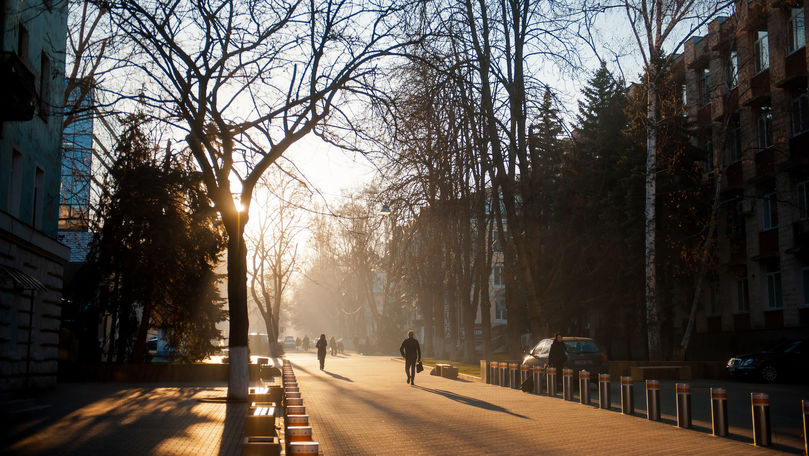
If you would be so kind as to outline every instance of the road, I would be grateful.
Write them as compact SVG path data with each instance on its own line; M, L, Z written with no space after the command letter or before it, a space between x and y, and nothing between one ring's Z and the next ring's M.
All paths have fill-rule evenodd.
M327 358L325 371L320 371L313 353L291 353L288 357L293 364L313 429L314 438L320 442L322 453L328 455L406 454L454 455L473 454L623 454L749 454L753 455L778 454L776 450L753 447L745 437L717 438L701 430L680 430L668 422L649 422L640 415L633 417L544 396L531 395L518 391L465 380L450 380L419 373L415 386L406 385L402 362L383 356L363 356L354 354ZM791 450L779 445L779 450Z

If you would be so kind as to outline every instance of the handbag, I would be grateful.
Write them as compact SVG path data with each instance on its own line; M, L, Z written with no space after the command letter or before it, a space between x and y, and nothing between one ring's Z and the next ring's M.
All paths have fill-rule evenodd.
M421 361L419 361L416 365L416 372L419 373L423 371L424 370L423 365Z

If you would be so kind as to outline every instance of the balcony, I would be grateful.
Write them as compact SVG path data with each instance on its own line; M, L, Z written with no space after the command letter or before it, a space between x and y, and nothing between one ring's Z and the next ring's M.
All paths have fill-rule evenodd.
M741 162L737 162L729 166L728 166L724 174L724 181L722 191L723 194L738 193L742 193L744 188L744 184L742 164Z
M770 329L779 329L784 327L784 321L783 310L777 310L764 311L764 316L765 328Z
M752 258L756 261L761 262L766 262L777 261L779 254L778 228L774 228L766 231L759 232L759 254Z
M761 184L770 185L774 184L774 178L776 173L775 160L775 149L771 147L757 152L755 156L755 176L750 179L750 182L754 184Z
M795 88L805 86L807 78L806 61L806 48L802 47L788 55L784 60L784 77L776 84L780 88L792 89Z
M793 223L793 247L786 250L786 253L792 254L799 258L800 260L805 261L809 260L809 220L800 220Z
M6 97L0 108L0 121L24 121L31 120L34 114L35 94L35 79L34 75L14 52L4 51L0 53L0 85Z
M758 106L762 105L769 100L770 94L770 86L769 67L761 72L752 77L750 81L750 96L744 104L748 106Z
M735 331L746 331L751 329L751 324L750 317L749 313L744 313L740 314L733 314L734 328Z
M728 264L732 266L745 265L747 260L747 250L746 241L743 239L730 239L729 250L729 260Z

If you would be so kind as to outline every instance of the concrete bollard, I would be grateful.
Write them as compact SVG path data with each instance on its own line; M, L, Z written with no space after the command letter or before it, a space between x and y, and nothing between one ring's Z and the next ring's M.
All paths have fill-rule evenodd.
M308 415L288 415L285 419L284 423L287 427L292 426L309 426Z
M500 362L498 367L499 373L499 385L503 387L507 387L508 385L507 381L508 379L507 373L508 369L508 364L505 362Z
M288 426L286 429L286 442L311 441L312 439L312 426Z
M555 397L557 393L556 382L556 368L552 367L546 368L547 373L546 377L547 383L547 388L546 388L548 396Z
M692 424L691 390L690 384L682 383L676 383L676 405L677 427L686 428L691 428Z
M728 432L727 391L722 388L711 388L710 391L712 424L712 433L716 436L727 436Z
M804 442L804 447L805 455L809 456L809 401L803 400L801 401L802 407L803 430Z
M759 446L770 446L772 443L769 403L769 398L767 394L763 393L751 393L751 400L752 418L754 445Z
M660 421L660 385L658 380L646 380L646 395L647 415L647 419L653 421Z
M486 360L480 360L480 369L481 379L485 384L489 384L492 382L491 381L489 373L489 362Z
M573 389L572 385L573 381L573 373L572 369L565 368L563 371L563 394L564 400L569 401L573 401Z
M498 362L494 361L493 360L490 364L489 369L489 377L490 375L489 383L495 385L499 384L498 383Z
M319 450L318 442L310 442L291 442L287 447L287 454L292 455L317 455Z
M519 389L520 384L519 383L519 367L517 363L509 363L509 384L510 388L515 389Z
M525 364L522 364L520 368L521 373L520 380L520 384L524 383L528 378L531 374L531 370L529 366Z
M610 374L599 374L599 408L604 409L611 409L610 381Z
M590 392L589 388L590 382L590 373L585 370L581 370L579 374L579 396L581 404L590 405Z
M533 392L536 394L541 394L543 390L542 385L542 380L543 368L540 366L535 366L532 368L532 372L534 383L534 388Z
M634 415L634 389L633 378L630 376L621 376L621 406L622 414L630 415Z

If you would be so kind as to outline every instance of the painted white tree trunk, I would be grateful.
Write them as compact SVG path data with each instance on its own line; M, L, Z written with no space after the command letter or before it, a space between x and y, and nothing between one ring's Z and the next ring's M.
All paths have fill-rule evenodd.
M248 348L245 346L239 346L237 347L231 346L229 354L229 370L228 393L228 399L237 401L246 400L249 386L249 373L248 366L249 362L248 355Z
M662 359L660 336L660 318L656 298L656 155L656 129L657 125L656 112L656 74L650 69L648 89L647 124L647 154L645 182L646 186L645 203L645 288L648 359Z

